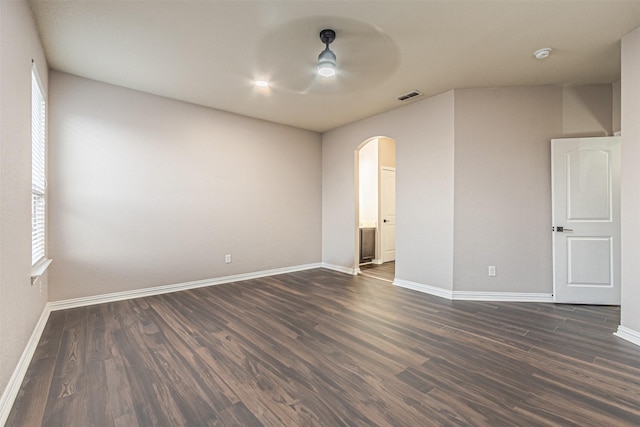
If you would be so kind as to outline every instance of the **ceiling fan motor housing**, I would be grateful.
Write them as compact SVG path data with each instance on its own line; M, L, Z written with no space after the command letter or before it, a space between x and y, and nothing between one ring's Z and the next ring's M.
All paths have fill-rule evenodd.
M335 39L336 34L334 30L329 29L325 29L320 32L320 38L322 42L326 45L331 44Z

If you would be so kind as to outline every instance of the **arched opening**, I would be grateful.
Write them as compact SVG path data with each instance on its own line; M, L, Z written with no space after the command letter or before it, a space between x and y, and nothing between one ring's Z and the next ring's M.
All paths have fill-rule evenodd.
M395 141L389 137L377 136L363 141L357 148L355 152L355 238L355 260L354 271L360 274L368 275L392 282L395 274L395 176L396 170Z

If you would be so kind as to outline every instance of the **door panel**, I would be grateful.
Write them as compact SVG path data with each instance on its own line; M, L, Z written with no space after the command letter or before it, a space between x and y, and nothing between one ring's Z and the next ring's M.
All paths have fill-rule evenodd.
M552 139L553 238L554 276L554 297L557 302L599 304L620 304L620 137Z
M611 204L612 200L610 176L611 157L609 151L588 149L584 150L577 149L566 153L567 159L567 203L567 219L571 221L611 221Z
M613 286L612 243L612 239L604 237L579 237L567 236L568 254L568 286L600 286L609 287Z

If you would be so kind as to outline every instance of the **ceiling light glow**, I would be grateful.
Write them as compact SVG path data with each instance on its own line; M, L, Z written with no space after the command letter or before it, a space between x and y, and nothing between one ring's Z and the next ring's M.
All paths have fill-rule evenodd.
M318 74L323 77L333 77L336 73L336 57L334 53L327 48L319 55L318 62Z
M259 88L265 88L269 87L269 82L265 80L259 79L257 80L255 80L254 85Z

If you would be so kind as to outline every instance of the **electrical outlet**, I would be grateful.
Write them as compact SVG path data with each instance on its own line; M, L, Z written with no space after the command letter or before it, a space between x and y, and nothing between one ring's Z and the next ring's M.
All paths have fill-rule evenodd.
M495 277L496 275L496 266L488 266L488 276L491 277Z
M226 254L225 257L225 263L231 263L232 261L232 259L231 254Z

